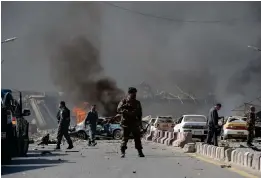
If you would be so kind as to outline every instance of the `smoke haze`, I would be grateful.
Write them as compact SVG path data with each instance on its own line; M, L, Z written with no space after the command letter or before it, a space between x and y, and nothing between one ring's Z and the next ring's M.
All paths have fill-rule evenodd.
M105 97L99 98L100 94L111 92L110 97L115 98L129 86L145 81L153 87L174 93L177 92L176 85L198 97L203 97L210 93L215 93L217 100L223 104L223 113L229 114L230 109L244 101L257 97L261 90L260 75L260 54L246 47L249 45L260 46L261 32L261 22L260 2L112 2L108 3L74 2L2 2L2 39L14 36L19 37L15 42L2 45L2 57L5 61L2 68L2 86L30 90L60 90L70 92L70 99L76 102L82 99L87 99L92 102L97 102L104 107L107 106ZM98 92L95 88L106 83L106 87ZM104 112L111 112L111 109L104 108Z

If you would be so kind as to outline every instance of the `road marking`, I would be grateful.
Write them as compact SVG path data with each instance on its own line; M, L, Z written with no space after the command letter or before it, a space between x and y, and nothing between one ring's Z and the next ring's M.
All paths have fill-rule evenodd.
M249 178L259 178L259 177L254 175L238 169L234 168L231 167L231 168L226 169L229 170L238 174L244 177ZM201 156L197 155L193 153L186 153L189 155L193 157L209 163L211 163L218 166L224 165L223 164L215 161L213 161L207 158L205 158Z

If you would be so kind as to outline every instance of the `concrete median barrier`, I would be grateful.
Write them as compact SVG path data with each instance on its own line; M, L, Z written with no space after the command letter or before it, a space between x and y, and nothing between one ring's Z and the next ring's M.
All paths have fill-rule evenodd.
M177 138L178 139L174 141L172 145L172 146L176 147L180 147L183 148L186 143L191 143L192 141L192 133L186 132L179 132Z
M243 161L244 159L243 164L246 168L247 167L252 168L252 162L254 154L249 152L245 152L244 154Z
M176 132L171 132L171 133L170 137L166 140L166 144L169 146L173 145L172 144L177 138L178 133Z
M160 136L160 130L156 130L155 132L154 130L154 134L152 140L153 142L157 142L156 141Z
M167 142L168 140L172 138L173 134L173 132L168 131L167 133L167 137L164 141L163 144L168 145Z
M211 157L212 153L212 148L213 146L212 145L208 145L207 148L207 155L205 156Z
M225 150L225 160L226 162L230 162L231 161L232 153L232 151L235 149L229 148Z
M239 149L236 149L232 151L231 156L231 163L242 166L252 169L256 170L261 171L261 153L252 153L244 151Z
M201 154L202 156L203 144L204 143L198 142L196 144L196 152L197 154Z
M251 169L257 170L261 172L261 153L256 153L258 152L253 153L244 151L242 149L238 149L223 147L219 147L202 143L198 142L197 142L195 146L196 150L195 150L198 155L200 155L214 159L220 161L225 161L226 163L230 163L245 167Z
M164 136L161 140L161 143L164 144L165 144L167 139L168 139L169 135L171 132L167 131L165 131Z
M161 139L164 138L165 134L165 131L160 130L160 135L157 139L156 142L159 143L160 143Z
M196 147L196 153L200 155L201 155L217 160L225 160L225 148L223 147L219 147L215 146L202 143L196 143L195 149Z
M150 133L149 134L145 136L145 140L148 141L152 141L152 139L154 135L154 131L150 131Z
M224 161L225 159L225 147L216 147L216 159L219 160Z
M252 169L253 169L257 170L261 172L261 153L255 153L253 156L252 163L252 167L251 165Z
M185 153L194 153L196 151L196 147L195 143L188 143L184 145L183 150Z
M216 151L217 147L212 145L211 150L211 152L210 157L214 159L215 159L216 155Z

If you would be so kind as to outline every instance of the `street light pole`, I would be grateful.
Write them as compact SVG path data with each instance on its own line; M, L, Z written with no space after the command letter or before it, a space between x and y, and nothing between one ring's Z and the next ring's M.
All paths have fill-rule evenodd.
M17 39L17 37L14 37L7 39L1 42L2 44L5 43L13 41Z
M6 43L13 41L17 39L17 37L13 37L11 38L5 39L5 40L1 42L1 44ZM1 60L1 65L4 61L5 60Z

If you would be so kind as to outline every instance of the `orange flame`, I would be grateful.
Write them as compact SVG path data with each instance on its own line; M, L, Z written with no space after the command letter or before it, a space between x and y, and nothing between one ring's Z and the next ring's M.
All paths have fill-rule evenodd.
M77 106L73 108L73 113L75 114L76 118L76 122L77 124L82 122L86 117L88 110L90 110L90 106L89 103L85 102L80 106Z

